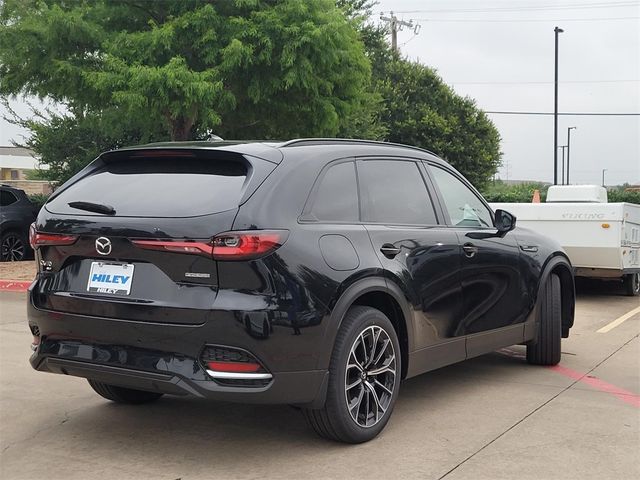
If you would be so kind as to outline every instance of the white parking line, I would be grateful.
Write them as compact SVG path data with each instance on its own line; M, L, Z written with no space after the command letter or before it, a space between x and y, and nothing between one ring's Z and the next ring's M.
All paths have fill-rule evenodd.
M621 316L615 320L596 331L598 333L606 333L618 326L627 320L640 312L640 306L634 309Z

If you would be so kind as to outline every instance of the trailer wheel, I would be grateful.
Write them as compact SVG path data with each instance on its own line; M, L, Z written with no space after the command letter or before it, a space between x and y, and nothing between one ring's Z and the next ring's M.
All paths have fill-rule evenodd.
M633 273L624 275L623 280L623 284L626 295L631 296L636 296L640 295L640 273Z

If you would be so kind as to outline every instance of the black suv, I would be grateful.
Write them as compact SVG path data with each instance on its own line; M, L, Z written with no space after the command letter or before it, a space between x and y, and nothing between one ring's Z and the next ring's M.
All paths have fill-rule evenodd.
M30 224L35 220L37 213L37 207L31 202L26 194L23 190L6 185L0 185L0 261L20 261L29 257L32 253L27 240Z
M278 143L165 143L106 152L58 190L41 210L30 236L41 269L29 295L28 316L33 338L31 364L36 370L85 377L100 396L117 402L144 403L158 399L162 394L189 395L232 401L299 405L311 426L323 437L354 443L375 438L390 418L402 379L514 344L526 344L529 363L547 365L559 363L561 337L567 337L574 317L574 288L571 264L559 245L528 230L515 229L515 217L504 211L493 212L475 189L452 167L428 151L401 145L355 140L307 139Z

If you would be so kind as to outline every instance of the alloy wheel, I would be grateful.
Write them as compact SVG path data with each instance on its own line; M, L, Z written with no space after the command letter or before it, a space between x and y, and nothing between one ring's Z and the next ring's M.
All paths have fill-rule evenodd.
M5 236L2 242L1 248L0 257L2 261L19 261L24 259L25 255L25 246L22 239L18 235L10 234Z
M392 399L397 375L396 371L397 367L396 355L393 344L387 332L380 326L374 325L366 328L358 335L351 348L347 361L345 377L345 396L347 407L352 419L360 426L368 428L377 424L384 416L387 411Z

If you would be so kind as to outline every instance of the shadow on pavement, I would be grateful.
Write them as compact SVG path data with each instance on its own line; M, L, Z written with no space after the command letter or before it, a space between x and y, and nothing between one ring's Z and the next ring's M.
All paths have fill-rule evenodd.
M87 445L101 454L126 445L131 449L135 444L136 454L145 456L150 462L159 461L169 451L171 456L190 457L201 457L207 464L214 460L227 464L230 459L222 460L227 456L249 460L264 454L265 460L288 454L289 449L315 450L325 452L344 449L344 445L325 441L316 436L306 424L300 411L289 406L252 405L217 402L187 397L165 396L156 403L143 406L118 405L107 401L70 412L66 428L58 430L57 440L64 442L66 436ZM471 388L480 388L488 379L494 383L515 381L529 367L524 359L524 347L516 346L421 375L403 382L394 415L389 426L398 434L413 423L411 411L422 408L434 411L444 407L457 397L462 401ZM380 442L388 435L394 435L389 428L380 436ZM366 444L373 448L376 441Z

